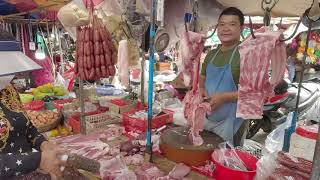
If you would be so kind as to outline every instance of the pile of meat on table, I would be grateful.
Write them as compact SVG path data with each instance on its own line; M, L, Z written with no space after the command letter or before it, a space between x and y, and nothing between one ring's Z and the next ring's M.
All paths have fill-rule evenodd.
M283 152L279 152L276 160L278 165L277 166L275 170L267 179L270 180L285 180L289 179L296 180L309 180L311 177L312 166L312 162L304 159L302 158L297 158L287 153Z
M168 175L163 172L153 164L145 163L143 154L145 149L145 143L146 135L142 134L133 139L130 139L124 142L112 143L122 136L124 132L124 128L117 125L110 125L105 131L87 135L77 135L55 139L54 141L59 143L62 146L69 150L70 154L84 157L93 160L99 164L99 168L98 172L89 168L83 170L86 170L101 176L103 180L116 179L128 179L133 180L137 179L154 180L162 180L166 179L175 180L183 179L189 172L190 168L182 164L178 164ZM129 170L128 166L136 166L140 167L133 171ZM86 168L86 161L81 164L76 167L82 167ZM158 137L154 136L152 137L156 138ZM156 142L156 139L152 140Z
M204 43L203 36L200 34L188 31L183 33L180 46L180 51L182 64L182 68L183 78L186 86L192 86L192 88L186 95L183 100L184 106L184 113L187 123L190 128L190 138L191 142L195 145L199 145L203 144L203 140L200 134L204 127L204 122L206 113L211 110L210 104L206 102L203 102L203 98L200 92L199 86L200 70L200 60L202 52L204 47Z
M92 18L93 20L91 24L85 27L78 27L77 30L76 55L75 68L75 74L83 80L96 80L100 78L105 78L115 75L115 64L117 60L117 51L112 39L111 35L107 29L98 18L94 15Z

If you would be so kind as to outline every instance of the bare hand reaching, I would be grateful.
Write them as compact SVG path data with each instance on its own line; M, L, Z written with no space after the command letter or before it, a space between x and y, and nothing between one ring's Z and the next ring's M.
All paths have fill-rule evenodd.
M65 166L66 163L67 162L60 159L61 156L66 154L66 151L62 149L58 148L55 148L50 150L48 149L42 151L41 156L40 169L41 169L50 174L52 180L57 180L62 179L62 172L60 169L61 166Z

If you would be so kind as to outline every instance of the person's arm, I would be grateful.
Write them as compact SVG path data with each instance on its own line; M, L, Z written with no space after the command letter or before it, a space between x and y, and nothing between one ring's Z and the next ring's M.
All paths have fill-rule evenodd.
M34 127L29 119L27 119L28 123L26 129L27 127L27 134L26 134L28 142L31 143L33 148L39 151L42 151L42 146L46 144L45 143L43 143L47 141L42 134L41 135L35 127ZM26 118L28 118L27 116Z
M199 85L200 89L204 89L205 88L205 84L204 86L205 82L205 76L201 75L200 76Z
M227 92L221 93L225 102L233 102L238 100L238 91L233 91L235 92Z
M0 154L0 179L5 179L11 176L14 176L31 172L35 170L40 166L41 158L41 153L39 152L29 152L31 153L14 154L10 153L6 154Z

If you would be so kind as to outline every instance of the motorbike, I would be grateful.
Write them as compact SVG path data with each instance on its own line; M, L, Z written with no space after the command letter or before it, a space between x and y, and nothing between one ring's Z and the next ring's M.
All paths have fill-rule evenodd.
M276 86L274 90L275 94L274 96L266 99L263 111L263 118L261 119L250 120L248 132L246 138L249 139L253 137L261 129L267 133L271 132L274 129L279 125L285 122L289 113L290 112L295 111L298 92L298 83L290 83L284 80ZM314 104L318 100L320 100L320 79L316 77L305 81L303 81L300 96L298 110L298 120L304 119L309 110Z

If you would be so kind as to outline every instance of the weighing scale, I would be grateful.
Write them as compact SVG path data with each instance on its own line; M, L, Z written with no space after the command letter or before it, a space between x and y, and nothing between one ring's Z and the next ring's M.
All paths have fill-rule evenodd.
M198 166L205 165L207 161L211 159L211 155L215 148L217 148L219 143L223 142L222 138L215 134L204 130L204 131L200 133L201 137L203 138L204 142L201 146L194 146L190 141L188 137L189 135L189 129L186 127L176 127L165 130L160 137L160 148L165 157L172 161L179 163L183 163L190 166Z

